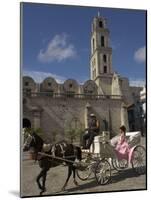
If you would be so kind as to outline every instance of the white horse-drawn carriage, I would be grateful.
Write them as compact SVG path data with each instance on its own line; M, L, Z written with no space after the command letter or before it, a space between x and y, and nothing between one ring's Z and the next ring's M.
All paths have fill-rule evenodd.
M110 180L111 180L113 168L114 169L118 171L123 170L127 168L132 167L134 171L134 173L141 174L145 173L146 169L146 151L144 147L145 146L140 145L141 137L141 133L139 132L130 132L126 133L126 136L130 149L129 153L125 153L119 157L115 150L115 147L117 142L119 138L119 136L115 136L110 141L109 136L109 132L104 132L99 136L94 137L94 141L89 150L82 150L83 159L82 160L82 165L86 166L81 169L77 170L77 174L80 179L82 180L86 180L91 176L89 175L94 174L98 184L103 185L107 184Z
M132 132L126 133L128 144L128 151L120 154L118 154L115 147L117 142L119 141L119 135L109 140L109 132L103 132L102 135L96 136L94 139L94 141L89 150L82 150L81 154L81 148L72 144L68 143L64 141L59 143L53 144L45 144L42 138L35 133L29 134L24 143L23 151L27 151L31 149L34 149L35 158L38 159L41 170L36 180L39 188L41 190L40 195L46 191L45 184L47 171L52 167L54 167L64 163L68 166L68 175L65 183L62 190L64 190L73 171L73 177L75 185L77 185L75 174L82 180L87 180L91 174L95 176L98 184L103 185L107 184L111 179L113 170L123 170L130 167L130 164L136 173L141 174L145 173L146 169L146 151L144 147L140 145L141 137L141 132ZM41 185L40 179L43 180ZM40 158L37 157L40 156Z

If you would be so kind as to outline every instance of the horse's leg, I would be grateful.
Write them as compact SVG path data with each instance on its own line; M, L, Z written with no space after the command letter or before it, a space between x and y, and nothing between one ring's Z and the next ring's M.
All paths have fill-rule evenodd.
M68 167L68 175L64 185L62 188L62 191L64 191L66 187L70 177L72 173L72 166L70 164Z
M40 182L41 177L43 176L44 170L43 168L37 177L37 179L36 179L39 189L43 190L42 189L42 186Z
M45 183L46 181L47 171L50 169L46 169L43 171L42 180L42 188L40 194L41 196L42 194L42 193L46 191Z
M76 169L73 165L72 169L73 173L73 178L74 180L73 181L76 186L78 186L78 182L76 180Z

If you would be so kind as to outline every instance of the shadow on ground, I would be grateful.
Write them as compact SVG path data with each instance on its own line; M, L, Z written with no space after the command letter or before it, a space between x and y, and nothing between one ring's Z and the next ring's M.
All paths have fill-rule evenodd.
M122 180L129 178L137 177L141 176L139 175L135 172L134 171L132 168L130 169L126 169L122 171L114 173L112 176L112 180L111 183L115 183L120 181L124 181Z
M112 174L111 181L106 185L110 184L113 184L124 180L125 179L137 177L141 176L139 175L136 173L135 173L133 169L126 169L120 172L115 172L114 170L114 173ZM68 192L76 192L78 190L82 191L83 190L88 189L86 188L91 188L99 186L96 181L95 178L91 179L93 178L89 179L89 180L93 180L89 182L78 186L79 187L75 187L73 188L67 189L65 193Z

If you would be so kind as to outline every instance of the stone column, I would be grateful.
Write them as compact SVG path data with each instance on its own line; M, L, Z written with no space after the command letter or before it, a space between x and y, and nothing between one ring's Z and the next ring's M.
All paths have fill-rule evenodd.
M108 129L110 137L114 136L111 134L113 134L112 131L112 108L110 103L111 103L109 99L108 104Z
M85 123L85 128L88 128L88 120L90 112L90 110L91 106L88 102L85 107L85 117L84 115Z
M40 122L41 110L37 108L34 108L33 111L33 125L34 129L40 128Z
M122 104L121 109L121 125L124 125L126 127L127 133L129 130L128 117L127 106L126 108L125 104Z

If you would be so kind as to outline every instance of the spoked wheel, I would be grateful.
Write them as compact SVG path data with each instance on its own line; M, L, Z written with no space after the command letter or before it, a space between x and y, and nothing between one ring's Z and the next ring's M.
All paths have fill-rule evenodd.
M85 180L86 180L91 176L92 172L92 157L89 155L87 155L86 158L82 159L82 162L86 164L86 166L83 170L77 169L76 172L79 179L84 181Z
M109 162L105 159L103 159L99 161L96 167L95 172L95 176L98 184L103 185L107 184L111 179L111 166Z
M131 160L132 166L132 167L137 174L144 174L146 170L146 151L144 147L142 146L136 146L133 151L132 158L132 162Z
M121 171L127 168L128 166L128 159L125 159L119 160L115 158L112 159L112 164L113 168L117 171Z
M83 180L83 181L88 179L91 175L92 173L91 169L91 165L89 165L83 170L76 169L78 170L76 170L78 178L81 180Z

